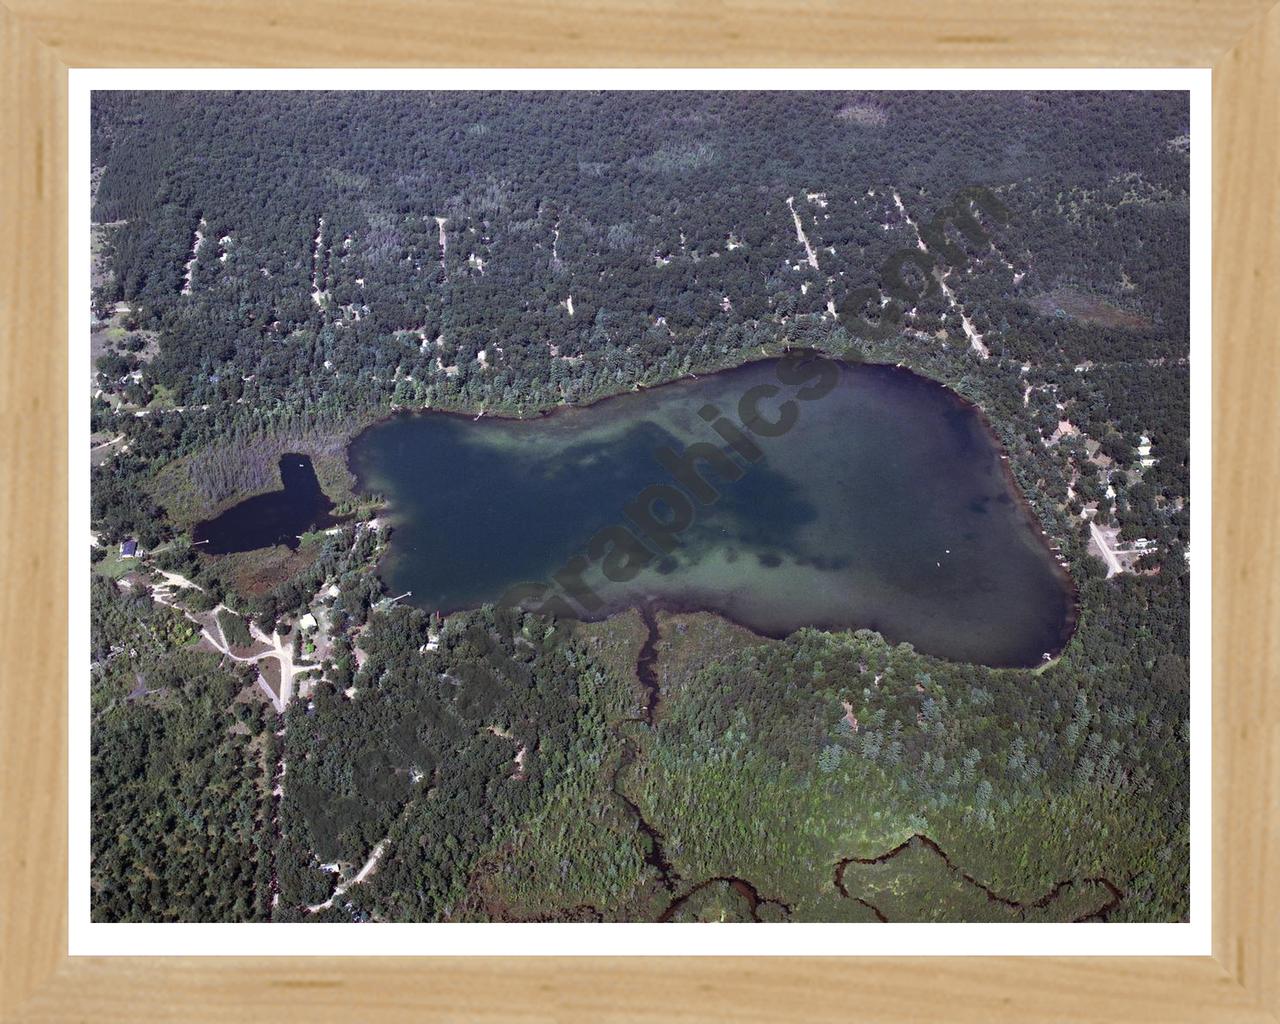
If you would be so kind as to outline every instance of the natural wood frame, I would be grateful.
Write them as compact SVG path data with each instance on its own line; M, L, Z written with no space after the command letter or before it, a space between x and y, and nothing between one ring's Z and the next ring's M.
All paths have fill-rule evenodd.
M0 0L0 252L0 757L0 1012L5 1020L320 1019L612 1020L633 1019L879 1020L1280 1021L1280 697L1268 689L1280 673L1275 624L1280 587L1275 481L1280 478L1280 348L1273 342L1280 319L1280 133L1280 9L1269 0L1136 0L1114 5L1082 0L1005 7L984 0L886 5L871 0L692 4L655 0L642 5L398 0L192 3L175 0ZM70 66L236 66L1124 66L1214 67L1214 306L1214 909L1212 958L724 959L371 959L69 958L66 953L66 602L67 70Z

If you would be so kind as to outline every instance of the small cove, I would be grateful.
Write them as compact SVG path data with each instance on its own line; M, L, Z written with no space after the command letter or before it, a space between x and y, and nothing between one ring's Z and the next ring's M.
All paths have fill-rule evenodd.
M207 554L223 554L281 545L297 550L301 533L335 525L338 521L329 514L334 504L324 493L318 481L310 457L297 453L285 453L279 459L281 489L247 498L213 518L197 524L193 531L193 541Z

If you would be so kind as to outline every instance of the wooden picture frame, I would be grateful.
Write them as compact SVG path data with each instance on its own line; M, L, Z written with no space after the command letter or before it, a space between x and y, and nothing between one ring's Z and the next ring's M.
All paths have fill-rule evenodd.
M949 6L852 4L688 6L665 1L640 7L482 3L262 4L141 0L126 7L75 0L5 0L0 7L0 97L5 161L0 184L0 505L0 679L0 1010L5 1020L307 1019L598 1020L646 1019L1279 1021L1280 1006L1280 700L1271 688L1280 668L1275 617L1280 595L1280 534L1274 526L1280 428L1280 351L1272 342L1280 315L1280 294L1270 277L1280 258L1280 8L1255 0L1007 7L978 0ZM67 954L67 71L76 66L530 66L1168 66L1213 68L1214 536L1213 956L1188 958L676 959L70 958Z

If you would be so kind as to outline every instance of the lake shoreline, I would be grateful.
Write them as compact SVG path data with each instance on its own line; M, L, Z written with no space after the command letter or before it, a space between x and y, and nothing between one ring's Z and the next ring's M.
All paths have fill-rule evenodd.
M999 457L1005 484L1020 508L1021 520L1048 557L1069 605L1057 643L1036 661L1025 664L993 664L977 661L964 662L994 668L1034 669L1056 661L1067 648L1079 625L1080 591L1075 578L1065 566L1014 473L1012 462L992 421L983 408L943 382L900 364L848 361L814 348L791 349L787 354L827 359L839 364L844 372L858 368L867 372L908 377L915 384L941 392L947 404L974 414ZM359 439L371 430L392 420L425 417L432 414L472 422L482 417L455 410L426 408L418 409L394 409L377 416L357 416L353 431L331 433L325 440L342 453L334 452L352 482L348 492L357 499L371 499L373 491L352 462L351 455ZM655 609L671 615L707 611L764 639L782 640L807 627L831 634L868 629L881 635L888 643L908 642L883 631L874 621L857 625L817 621L795 629L772 631L755 627L702 600L683 601L668 596L648 595L647 602ZM691 385L702 378L691 374L651 388L639 388L607 395L583 405L563 405L547 408L529 416L494 415L490 418L509 423L536 423L586 412L644 391ZM763 363L776 362L785 356L766 355L701 376L703 377L750 373ZM583 614L578 621L601 622L639 605L633 602L622 606L610 606L595 614ZM447 616L480 606L470 604L452 608L433 609ZM240 503L253 499L253 495L223 504L219 516ZM386 582L382 561L373 570L385 590ZM912 644L921 654L951 660ZM384 497L378 509L390 508L390 501ZM194 525L193 535L209 521Z
M874 373L908 377L916 384L943 392L948 405L974 413L1001 464L1004 483L1019 507L1021 525L1028 530L1049 561L1068 607L1056 643L1032 662L992 663L975 660L960 660L933 653L912 643L913 648L931 657L994 668L1023 670L1039 668L1060 658L1074 636L1079 623L1080 593L1076 580L1060 560L1045 529L1013 472L1012 461L992 422L983 408L945 383L898 364L848 361L813 348L791 349L790 355L812 356L836 362L846 371L858 368ZM750 625L700 600L681 601L667 596L650 595L645 599L652 608L671 614L707 612L744 628L763 639L782 640L808 627L832 634L868 629L879 634L890 644L908 642L883 631L873 622L855 625L817 622L785 631L768 631ZM419 409L396 409L367 424L347 443L347 469L356 482L353 492L363 495L371 494L369 483L352 463L351 454L358 440L371 429L394 420L417 418L433 414L474 422L482 417L455 410L427 408ZM580 413L643 391L690 384L700 379L692 374L652 388L635 389L601 397L585 405L551 407L528 416L492 416L507 423L535 423ZM706 374L702 377L752 372L763 363L784 358L779 355L768 355ZM578 621L601 622L639 605L634 601L622 606L609 606L594 614L583 614ZM455 608L432 608L444 616L484 606L469 603ZM387 584L381 563L374 569L381 583Z
M1070 592L1070 608L1058 646L1045 652L1050 656L1033 665L1022 667L1035 668L1057 662L1062 656L1074 635L1079 624L1081 601L1079 583L1060 559L1059 553L1050 542L1050 536L1028 499L1025 490L1013 472L1013 461L989 416L981 406L960 394L953 387L900 365L897 368L921 380L941 388L958 406L974 413L1000 456L999 460L1006 484L1014 495L1028 529L1051 558L1055 571L1064 583L1064 591ZM890 364L874 364L885 367Z

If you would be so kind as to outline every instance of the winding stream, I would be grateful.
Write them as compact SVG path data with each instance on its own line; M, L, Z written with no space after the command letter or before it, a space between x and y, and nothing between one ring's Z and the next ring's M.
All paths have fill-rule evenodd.
M647 820L636 802L626 794L621 784L621 776L637 759L639 751L633 738L622 734L621 727L629 723L640 723L652 730L657 728L656 713L661 697L656 671L660 633L654 611L650 605L646 604L639 609L647 632L636 661L636 674L645 694L642 717L623 719L614 724L614 728L622 743L622 754L614 771L611 786L612 790L634 819L638 830L647 840L644 861L656 871L662 887L668 890L672 898L658 918L658 922L670 922L693 897L706 888L718 883L726 884L746 901L753 921L760 921L759 908L766 905L778 906L788 918L792 908L783 901L763 897L753 883L736 876L715 876L692 885L681 894L678 890L681 879L665 852L665 836Z
M759 910L762 906L769 905L778 906L788 917L792 911L790 905L782 901L762 897L752 883L735 876L721 876L707 879L691 888L687 892L673 900L663 913L659 916L658 921L663 923L670 922L692 897L708 887L718 883L726 884L747 902L753 922L760 922Z
M1082 880L1066 879L1054 883L1046 894L1033 901L1021 901L1002 895L955 864L948 855L934 840L922 834L915 834L887 852L871 858L845 858L835 863L833 880L842 897L852 899L871 910L881 923L888 923L888 917L877 907L865 899L851 896L844 882L845 871L849 864L868 865L883 864L899 856L916 845L922 846L941 859L948 870L983 892L989 901L1022 912L1046 907L1079 881L1099 885L1109 893L1109 900L1098 909L1073 920L1077 922L1103 920L1124 898L1124 892L1106 877L1090 877Z

